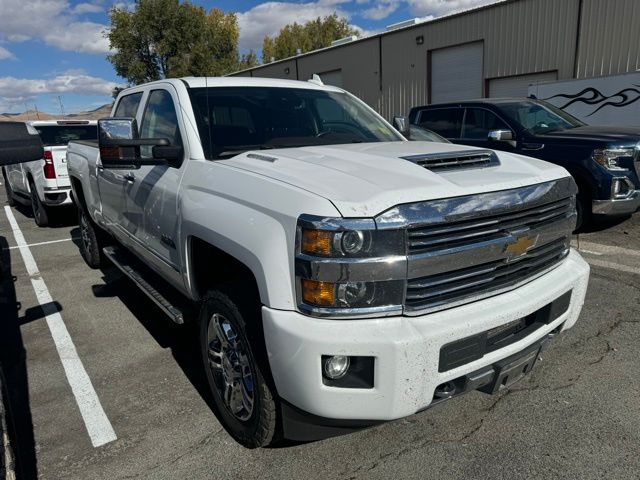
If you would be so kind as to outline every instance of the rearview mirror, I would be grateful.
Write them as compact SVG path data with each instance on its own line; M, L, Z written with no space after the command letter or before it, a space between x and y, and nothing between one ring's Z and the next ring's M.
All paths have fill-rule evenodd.
M396 130L407 139L410 139L410 125L407 117L403 116L393 116L393 125Z
M512 131L508 130L491 130L488 134L488 140L493 141L510 141L514 140L514 136Z
M172 149L169 140L164 138L152 139L140 139L136 120L132 118L107 118L98 120L98 143L102 168L123 169L129 169L138 168L143 165L155 165L166 164L168 159L160 157L156 152L156 148ZM142 158L140 152L142 146L154 146L154 155L150 158ZM171 155L172 151L166 152ZM162 153L161 149L158 153Z
M0 166L27 162L42 159L44 154L42 142L37 132L33 127L22 122L0 122Z

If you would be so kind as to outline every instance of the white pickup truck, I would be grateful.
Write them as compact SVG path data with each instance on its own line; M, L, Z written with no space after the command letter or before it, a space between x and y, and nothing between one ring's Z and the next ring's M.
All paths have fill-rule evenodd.
M110 118L98 121L99 142L70 142L68 164L82 232L81 253L90 267L100 267L105 256L123 271L178 324L186 321L190 311L198 311L200 353L221 421L232 436L248 448L266 445L280 436L296 440L311 440L414 414L434 404L474 389L494 394L529 373L549 338L575 325L587 290L589 267L569 243L575 220L575 184L564 168L518 155L442 143L410 142L365 104L341 89L312 82L249 78L183 78L155 82L121 91Z
M8 201L11 206L17 201L31 206L36 224L42 227L48 226L54 208L72 205L69 179L66 164L66 157L67 145L70 140L88 140L97 138L96 121L78 120L51 120L26 122L37 131L44 147L44 154L42 159L25 163L3 166L3 178Z

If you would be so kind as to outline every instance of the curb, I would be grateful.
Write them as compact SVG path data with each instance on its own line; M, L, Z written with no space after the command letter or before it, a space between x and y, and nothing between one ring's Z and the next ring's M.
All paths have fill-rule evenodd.
M0 480L15 480L16 478L14 468L14 459L7 430L6 411L4 404L4 387L2 375L0 370Z

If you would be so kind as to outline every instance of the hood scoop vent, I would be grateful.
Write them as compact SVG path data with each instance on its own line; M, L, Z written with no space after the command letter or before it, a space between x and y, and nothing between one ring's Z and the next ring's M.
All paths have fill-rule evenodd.
M413 155L402 157L403 159L411 161L425 168L435 172L457 170L482 168L496 166L500 164L499 160L495 152L488 150L474 150L472 151L467 150L463 151L458 151L442 153Z

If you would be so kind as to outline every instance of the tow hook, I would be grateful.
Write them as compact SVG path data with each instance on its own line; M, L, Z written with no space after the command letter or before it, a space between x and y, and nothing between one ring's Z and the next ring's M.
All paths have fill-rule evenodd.
M434 396L439 399L444 399L452 397L456 392L456 387L453 382L446 382L435 388Z

